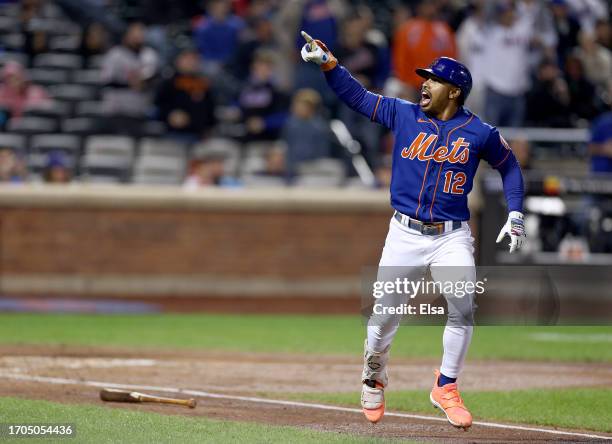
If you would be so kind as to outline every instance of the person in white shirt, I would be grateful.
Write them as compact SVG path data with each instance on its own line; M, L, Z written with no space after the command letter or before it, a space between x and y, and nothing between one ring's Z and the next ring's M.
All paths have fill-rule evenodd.
M533 35L533 28L528 20L520 20L512 3L503 3L497 6L497 22L492 24L487 30L483 70L486 86L485 109L485 119L493 126L521 126L524 120L525 106L525 94L530 85L530 47Z
M485 88L484 79L484 73L486 66L485 51L487 43L486 31L488 27L485 4L485 0L478 0L473 3L474 8L470 15L463 21L457 32L456 37L459 58L470 70L473 81L473 86L470 95L466 101L466 105L474 114L482 115L484 111Z

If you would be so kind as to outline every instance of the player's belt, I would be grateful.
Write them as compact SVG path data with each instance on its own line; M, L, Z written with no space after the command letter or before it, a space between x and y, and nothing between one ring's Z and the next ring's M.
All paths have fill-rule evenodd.
M462 221L430 222L423 222L409 217L395 210L394 218L403 225L409 228L417 231L424 235L438 235L453 231L462 227Z

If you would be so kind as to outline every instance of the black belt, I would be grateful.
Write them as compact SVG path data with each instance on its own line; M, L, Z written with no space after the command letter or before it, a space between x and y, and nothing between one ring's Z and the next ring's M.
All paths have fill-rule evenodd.
M453 231L462 227L462 221L432 222L424 222L414 219L395 211L394 217L399 223L424 235L438 235Z

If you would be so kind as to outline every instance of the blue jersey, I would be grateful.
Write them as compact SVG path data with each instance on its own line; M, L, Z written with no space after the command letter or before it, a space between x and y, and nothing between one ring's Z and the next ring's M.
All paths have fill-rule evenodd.
M470 217L466 198L473 185L473 181L480 159L484 159L503 176L504 189L509 211L522 211L524 188L520 168L508 144L494 127L484 123L474 114L462 107L450 120L443 121L427 116L418 105L401 99L385 97L369 92L351 76L345 68L339 65L325 74L329 85L348 106L393 131L394 137L391 188L391 205L398 211L413 218L426 222L453 221L467 221Z

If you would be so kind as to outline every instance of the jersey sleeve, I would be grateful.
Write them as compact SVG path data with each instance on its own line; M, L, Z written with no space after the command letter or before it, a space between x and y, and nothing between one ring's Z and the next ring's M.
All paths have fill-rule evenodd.
M502 179L504 193L509 211L523 211L523 201L525 192L523 176L518 162L511 150L509 145L495 127L490 133L488 138L483 148L483 157L492 167L498 171Z
M338 65L337 67L325 73L326 80L330 87L340 99L352 109L367 117L372 121L376 122L392 130L396 128L396 105L397 99L387 97L370 92L365 88L342 66Z
M487 138L483 146L481 157L485 160L495 169L499 169L503 163L507 161L510 156L514 157L509 145L501 135L497 129L493 128Z

